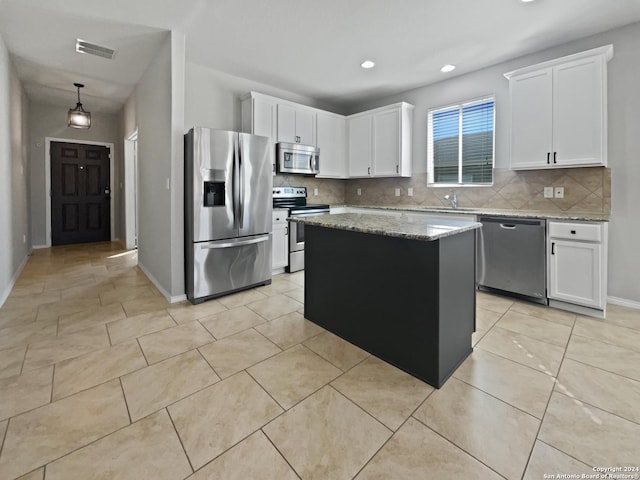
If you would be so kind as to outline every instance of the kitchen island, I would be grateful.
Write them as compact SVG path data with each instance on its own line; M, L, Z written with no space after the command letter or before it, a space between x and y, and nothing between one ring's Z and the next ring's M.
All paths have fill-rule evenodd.
M471 336L475 327L475 229L480 228L480 223L432 218L420 219L399 218L372 214L345 213L289 219L304 224L305 240L305 318L437 388L441 387L447 379L472 351Z

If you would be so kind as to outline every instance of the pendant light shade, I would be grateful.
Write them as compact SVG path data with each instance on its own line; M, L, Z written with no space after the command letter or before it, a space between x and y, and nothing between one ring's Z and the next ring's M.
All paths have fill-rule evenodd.
M77 89L78 95L78 101L75 108L69 109L68 114L68 126L72 128L86 129L90 128L91 124L91 113L84 110L81 102L80 101L80 88L84 88L84 85L79 83L74 83L74 85Z

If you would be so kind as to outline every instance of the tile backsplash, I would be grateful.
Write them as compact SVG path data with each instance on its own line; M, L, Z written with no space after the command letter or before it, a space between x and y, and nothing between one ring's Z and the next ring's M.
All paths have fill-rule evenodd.
M443 197L453 190L456 194L459 207L554 212L611 213L611 170L604 167L583 168L519 171L498 168L494 172L494 185L485 187L471 187L441 188L427 187L427 174L416 174L410 178L353 179L347 180L320 179L296 175L277 175L274 179L274 186L307 186L309 203L328 203L334 205L399 205L433 207L449 206L449 202ZM544 198L543 187L564 187L564 198ZM413 196L408 196L408 188L413 188ZM400 196L395 195L396 189L400 189ZM318 188L318 195L314 195L314 188ZM356 195L359 188L362 195Z

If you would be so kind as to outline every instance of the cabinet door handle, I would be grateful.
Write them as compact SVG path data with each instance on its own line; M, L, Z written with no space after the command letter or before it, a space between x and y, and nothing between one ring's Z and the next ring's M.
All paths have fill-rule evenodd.
M371 167L368 167L368 175L372 174L371 173Z
M556 164L557 162L556 158L557 154L557 152L554 152L553 157L553 163Z
M287 225L285 228L285 236L288 236L289 232L288 227Z
M550 152L547 152L547 164L550 164Z
M399 174L399 165L396 165L396 173Z
M551 254L554 255L555 255L555 242L552 242Z

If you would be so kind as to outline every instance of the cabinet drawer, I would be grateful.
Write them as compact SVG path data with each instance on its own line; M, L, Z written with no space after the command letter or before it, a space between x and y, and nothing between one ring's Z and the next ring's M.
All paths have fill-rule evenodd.
M602 242L602 226L599 224L583 224L559 222L549 222L548 227L548 233L550 238L564 239L597 242Z
M276 224L281 223L285 223L287 222L288 214L288 210L286 209L274 209L272 213L272 223Z

